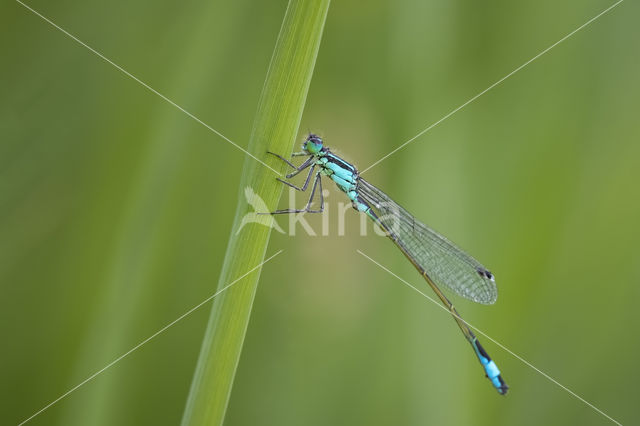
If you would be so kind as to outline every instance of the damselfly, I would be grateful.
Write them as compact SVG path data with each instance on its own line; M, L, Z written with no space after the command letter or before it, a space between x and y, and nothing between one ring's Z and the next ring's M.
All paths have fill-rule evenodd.
M300 191L306 191L311 180L313 181L310 197L305 208L301 210L291 209L278 210L270 214L309 213L318 213L324 210L321 176L325 175L334 181L340 190L346 193L356 210L364 213L375 222L396 245L420 273L453 316L465 337L471 345L488 378L500 394L506 394L508 387L500 375L500 371L481 345L472 331L439 287L444 287L465 298L483 304L493 304L497 297L497 290L493 274L481 264L438 233L420 222L383 192L359 176L355 167L331 152L323 143L322 138L311 133L302 144L302 151L292 155L308 157L300 166L296 166L280 155L271 153L296 170L286 176L287 180L309 168L304 184L300 187L290 182L277 178L283 183ZM320 192L320 205L318 209L311 209L317 188Z

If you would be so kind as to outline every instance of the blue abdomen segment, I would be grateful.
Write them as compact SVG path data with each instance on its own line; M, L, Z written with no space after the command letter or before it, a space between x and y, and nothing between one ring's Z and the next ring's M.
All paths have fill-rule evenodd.
M485 371L487 377L499 393L503 395L507 393L508 387L500 375L500 371L494 361L489 356L475 337L471 344L477 356Z
M374 213L370 205L360 197L358 196L356 191L350 191L348 194L353 204L354 209L360 212L364 212L368 216L375 222L382 226L379 222L377 215Z

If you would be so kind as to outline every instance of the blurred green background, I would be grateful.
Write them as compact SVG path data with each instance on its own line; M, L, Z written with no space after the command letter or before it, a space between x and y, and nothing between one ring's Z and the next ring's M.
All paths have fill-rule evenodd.
M2 65L0 69L0 336L0 423L17 424L214 292L231 229L244 154L13 1L0 6ZM420 218L464 247L496 273L500 297L491 308L454 298L464 318L623 424L637 422L639 296L640 183L640 66L639 5L628 0L368 172L366 176ZM608 424L608 420L491 342L482 339L512 389L506 398L493 391L451 317L355 252L359 248L426 292L427 286L400 253L384 238L360 235L358 214L347 213L347 236L337 237L337 204L344 196L330 187L328 205L330 236L309 237L299 228L295 237L274 233L268 252L285 251L265 266L227 414L226 425ZM363 169L614 3L605 1L540 2L417 0L359 2L335 0L331 7L299 137L309 129L324 134L327 143ZM287 1L169 1L124 2L31 0L28 4L237 143L244 147ZM176 425L180 421L209 313L207 304L31 421L32 425ZM321 217L308 218L319 233Z

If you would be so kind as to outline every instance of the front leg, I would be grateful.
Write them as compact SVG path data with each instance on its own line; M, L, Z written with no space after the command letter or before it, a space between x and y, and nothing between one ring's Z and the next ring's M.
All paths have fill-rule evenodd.
M312 169L314 166L315 168L315 157L311 156L293 172L286 175L285 178L289 179L297 175L304 170L310 166L313 165Z
M305 161L300 167L296 166L288 160L282 156L278 154L274 153L270 151L267 151L267 154L270 154L278 158L286 163L291 167L299 172L305 168L306 167L302 167L309 162L309 160ZM307 155L309 154L304 153L293 153L292 156L296 156Z

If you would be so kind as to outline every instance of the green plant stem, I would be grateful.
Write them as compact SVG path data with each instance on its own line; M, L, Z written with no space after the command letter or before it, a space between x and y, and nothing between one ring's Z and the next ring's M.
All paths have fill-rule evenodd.
M283 173L285 169L281 162L267 156L265 152L291 153L296 138L314 66L329 5L329 0L290 0L276 44L259 103L248 147L250 153ZM242 279L215 299L182 421L183 426L208 425L221 425L224 419L257 287L260 272L260 268ZM244 189L249 186L264 200L269 207L275 209L282 193L282 186L275 179L274 172L247 155L243 169L234 224L218 286L221 289L263 261L265 255L271 228L258 224L248 224L236 235L242 217L251 210L244 198Z

